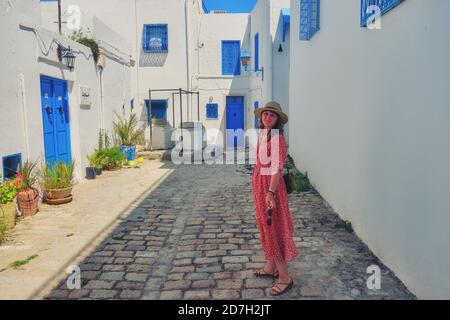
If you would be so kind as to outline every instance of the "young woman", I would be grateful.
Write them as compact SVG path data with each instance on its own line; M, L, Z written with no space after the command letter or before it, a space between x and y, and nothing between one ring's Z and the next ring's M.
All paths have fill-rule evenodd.
M270 290L270 295L280 295L293 286L293 280L288 271L287 263L299 254L293 239L294 228L289 210L287 193L282 174L283 165L287 154L287 146L283 131L283 125L288 122L288 117L282 110L280 105L276 102L269 102L262 108L255 109L255 115L261 119L259 127L261 132L258 138L256 163L252 175L252 185L257 222L260 233L260 239L267 262L264 268L255 271L255 275L278 278L277 282Z

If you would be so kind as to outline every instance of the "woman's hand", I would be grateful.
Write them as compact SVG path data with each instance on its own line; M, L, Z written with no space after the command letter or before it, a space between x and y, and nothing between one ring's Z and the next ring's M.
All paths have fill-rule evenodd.
M275 202L274 195L270 192L268 192L266 196L266 204L268 208L275 208Z

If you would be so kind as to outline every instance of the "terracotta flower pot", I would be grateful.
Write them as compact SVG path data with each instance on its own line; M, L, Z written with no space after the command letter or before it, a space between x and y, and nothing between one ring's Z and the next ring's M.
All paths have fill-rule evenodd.
M16 210L15 204L13 201L12 203L4 204L0 204L0 219L4 219L3 220L6 226L6 230L8 230L14 228L15 224Z
M17 195L17 200L19 209L21 213L25 216L30 216L36 214L37 210L38 210L39 194L38 190L37 190L33 188L27 188L29 189L24 189L19 191Z
M45 189L44 192L46 201L47 199L54 200L65 199L71 196L71 191L72 193L73 186L70 186L70 187L62 189Z

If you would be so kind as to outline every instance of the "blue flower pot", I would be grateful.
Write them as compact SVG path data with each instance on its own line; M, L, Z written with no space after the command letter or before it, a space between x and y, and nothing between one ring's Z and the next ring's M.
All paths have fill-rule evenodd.
M127 161L135 160L136 156L136 146L121 146L120 148L122 153L127 159Z

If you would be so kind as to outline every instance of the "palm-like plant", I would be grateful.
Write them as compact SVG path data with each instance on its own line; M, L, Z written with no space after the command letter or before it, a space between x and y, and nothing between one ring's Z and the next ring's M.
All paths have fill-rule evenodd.
M42 176L42 185L44 189L63 189L71 187L73 184L73 176L75 164L74 161L67 163L60 161L61 162L54 163L50 165L45 163L42 166L41 172Z
M115 139L119 145L126 146L133 146L145 143L145 138L144 134L145 130L145 126L139 127L137 115L134 113L130 114L129 118L123 118L115 111L116 118L117 116L117 121L113 123L113 127L115 136Z

